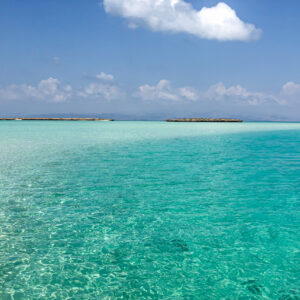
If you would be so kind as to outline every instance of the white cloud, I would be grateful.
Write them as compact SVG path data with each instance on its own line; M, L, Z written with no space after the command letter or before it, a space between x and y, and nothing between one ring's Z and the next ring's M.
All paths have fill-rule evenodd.
M143 99L144 100L170 100L174 101L185 100L196 100L197 98L196 90L190 87L184 87L177 89L172 88L170 81L166 80L160 80L157 85L151 86L147 84L139 87L137 95Z
M244 101L251 105L258 105L267 102L275 102L279 104L284 104L284 101L277 97L270 95L266 93L256 92L252 92L239 85L227 87L221 82L220 82L210 87L206 93L206 95L209 99L218 100L224 100L228 99L237 101L238 102Z
M163 79L154 85L145 84L138 87L137 91L133 94L135 98L139 98L145 101L159 101L167 103L176 102L183 105L198 102L207 105L210 103L218 105L231 107L236 106L240 107L243 106L283 105L291 107L300 104L300 84L291 81L286 83L278 94L271 94L263 92L250 91L241 85L226 86L224 83L220 82L203 91L189 86L174 87L169 80ZM84 100L107 100L105 101L124 99L131 100L126 96L126 92L119 88L119 86L113 82L101 81L95 81L87 85L80 88L74 88L69 85L62 84L58 79L52 77L40 81L37 85L21 84L12 84L5 87L0 87L0 101L27 100L25 101L35 100L59 103L71 100L75 101Z
M102 99L109 100L116 99L123 95L122 91L114 84L106 82L93 82L86 86L75 90L69 85L64 85L57 79L51 77L45 80L41 80L36 86L25 84L14 84L1 88L0 86L0 100L41 100L49 102L63 102L67 101L71 98L77 100L81 98L86 99ZM106 81L114 77L112 75L104 74L107 76Z
M172 100L178 100L178 96L171 91L170 81L166 80L160 80L158 84L154 86L146 85L140 86L139 88L139 92L138 94L145 100L153 100L157 99Z
M68 85L63 86L60 81L51 77L47 79L40 81L37 87L25 84L17 85L11 85L5 88L0 88L0 98L6 100L20 100L25 99L44 100L52 102L63 102L70 98L72 93L72 86Z
M38 90L42 93L42 98L45 98L55 102L63 102L65 101L71 96L72 88L70 85L62 86L59 80L50 77L49 79L41 81L38 86Z
M300 84L299 84L292 82L287 82L282 88L282 94L285 95L290 96L297 95L297 93L300 97Z
M78 91L77 96L87 99L88 98L102 100L100 99L111 100L120 98L123 94L122 92L114 82L115 80L114 76L111 74L109 74L102 72L94 76L86 76L90 79L94 81L93 82L89 84L89 85Z
M290 81L291 82L287 82L282 88L280 97L286 101L286 103L287 103L291 105L295 104L300 103L300 84Z
M182 87L176 88L172 87L171 82L167 80L161 80L158 84L152 86L147 84L139 87L136 95L144 100L160 100L183 101L189 100L192 101L221 101L225 103L235 104L258 105L266 103L276 103L281 105L286 103L285 99L279 96L270 95L266 93L249 91L240 85L226 87L224 83L220 82L211 86L204 92L191 87ZM300 84L299 86L299 96L300 94Z
M96 75L96 78L104 81L114 81L114 76L110 74L107 74L103 72L100 72L102 73Z
M190 87L182 87L184 88L179 88L179 92L181 96L189 100L197 100L198 96L199 97L198 93L194 88Z
M85 90L78 92L78 96L85 98L103 98L106 100L110 100L115 99L121 96L122 93L119 90L115 85L104 84L100 83L92 83L83 89Z
M182 0L104 0L103 2L105 11L108 13L121 16L129 20L129 24L134 24L134 28L138 25L143 25L154 31L164 31L178 33L186 33L194 35L200 38L213 39L224 41L237 40L246 41L260 38L261 30L257 28L253 25L240 20L233 9L222 1L215 6L209 8L205 7L198 11L193 8L191 4Z

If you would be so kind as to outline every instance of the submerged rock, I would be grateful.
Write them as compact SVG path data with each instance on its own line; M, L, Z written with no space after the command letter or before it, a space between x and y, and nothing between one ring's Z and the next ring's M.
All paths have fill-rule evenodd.
M182 250L184 252L189 251L189 249L187 245L183 240L179 239L175 239L170 242L175 246L173 247L175 247Z
M262 287L258 284L257 284L256 280L248 280L243 283L252 294L257 295L261 294L261 289Z

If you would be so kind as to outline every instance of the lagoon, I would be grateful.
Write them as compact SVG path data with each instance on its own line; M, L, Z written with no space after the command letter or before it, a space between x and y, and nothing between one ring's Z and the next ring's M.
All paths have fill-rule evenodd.
M0 126L0 299L297 299L300 295L300 123L177 123L155 122L101 122L1 121Z

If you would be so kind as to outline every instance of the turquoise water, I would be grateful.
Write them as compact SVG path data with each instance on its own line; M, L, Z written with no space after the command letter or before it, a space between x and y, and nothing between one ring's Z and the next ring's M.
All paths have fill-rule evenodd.
M0 125L0 299L279 299L283 300L300 299L300 123L243 123L239 124L138 122L58 122L2 121Z

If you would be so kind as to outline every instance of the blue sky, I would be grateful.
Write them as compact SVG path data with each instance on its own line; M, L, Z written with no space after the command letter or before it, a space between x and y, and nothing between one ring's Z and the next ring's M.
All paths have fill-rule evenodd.
M238 116L250 120L300 120L300 102L300 2L296 0L279 1L259 0L233 0L229 1L199 0L105 0L100 2L96 0L1 0L0 5L0 111L1 115L58 114L62 113L81 114L117 114L137 117L156 118L188 116ZM204 12L203 7L210 9Z

